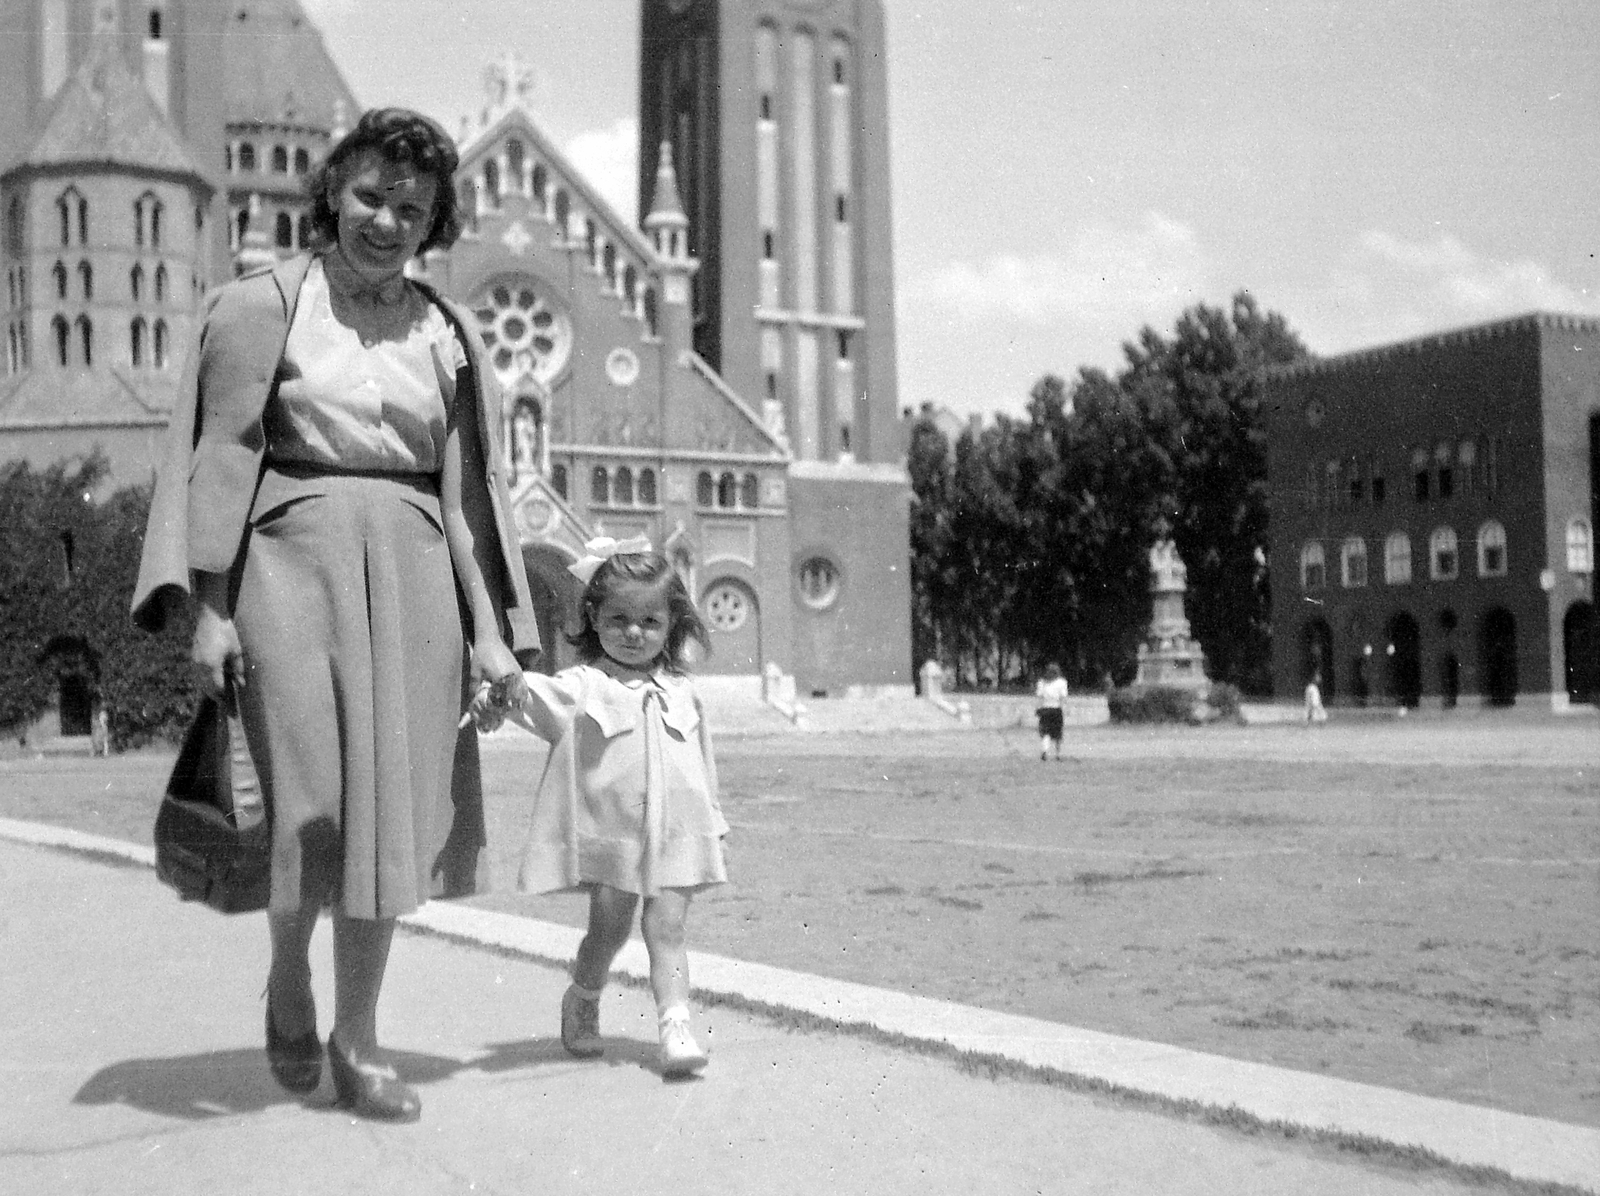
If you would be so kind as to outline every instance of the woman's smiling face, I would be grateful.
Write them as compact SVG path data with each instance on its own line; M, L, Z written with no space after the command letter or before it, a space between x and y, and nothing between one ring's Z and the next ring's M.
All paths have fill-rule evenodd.
M405 163L391 162L376 150L365 150L352 161L341 189L332 200L338 215L338 241L341 255L359 273L374 282L398 274L427 238L433 223L438 182L432 174Z

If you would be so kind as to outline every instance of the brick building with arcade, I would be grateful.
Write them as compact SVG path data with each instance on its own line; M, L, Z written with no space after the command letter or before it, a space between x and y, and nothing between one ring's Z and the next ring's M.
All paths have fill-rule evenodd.
M1268 438L1275 691L1296 695L1316 673L1325 698L1344 703L1378 702L1442 707L1527 702L1557 709L1600 700L1600 645L1594 607L1594 532L1600 509L1600 320L1536 313L1272 371L1263 384Z

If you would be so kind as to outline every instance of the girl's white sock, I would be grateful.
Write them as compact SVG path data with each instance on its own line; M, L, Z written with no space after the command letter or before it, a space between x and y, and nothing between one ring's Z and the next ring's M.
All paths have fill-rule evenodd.
M665 1022L675 1020L682 1020L687 1021L689 1017L689 1011L686 1004L679 1002L658 1010L658 1021Z

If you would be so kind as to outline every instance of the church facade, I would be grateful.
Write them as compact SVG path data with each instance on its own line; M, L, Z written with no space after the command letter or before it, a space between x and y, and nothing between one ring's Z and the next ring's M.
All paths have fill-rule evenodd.
M648 534L680 571L712 629L713 649L701 670L816 694L909 688L908 485L899 448L890 275L881 5L875 0L787 3L646 0L642 8L641 228L624 221L566 160L528 109L526 76L511 59L492 71L490 103L462 137L458 190L469 220L459 243L418 263L417 274L474 311L505 394L502 445L510 460L515 514L552 666L568 658L560 629L573 612L576 585L565 571L589 536ZM0 125L0 211L6 212L6 355L0 375L0 457L44 463L103 449L119 485L149 477L204 287L308 245L302 179L359 108L295 0L244 0L227 8L177 0L3 0L8 24L30 32L0 48L0 100L32 118ZM200 37L218 37L222 55L195 54Z

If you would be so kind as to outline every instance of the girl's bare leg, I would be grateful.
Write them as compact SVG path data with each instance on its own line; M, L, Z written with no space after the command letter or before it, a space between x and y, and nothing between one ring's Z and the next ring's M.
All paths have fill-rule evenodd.
M690 990L685 928L690 895L684 891L670 889L645 900L641 928L650 959L651 983L658 1011L664 1011L674 1006L687 1004Z
M594 991L604 988L613 961L629 937L638 896L606 885L597 884L591 887L588 929L578 949L572 972L572 980L582 989Z

